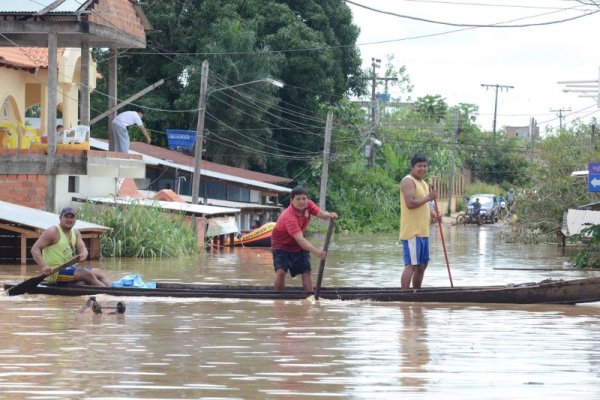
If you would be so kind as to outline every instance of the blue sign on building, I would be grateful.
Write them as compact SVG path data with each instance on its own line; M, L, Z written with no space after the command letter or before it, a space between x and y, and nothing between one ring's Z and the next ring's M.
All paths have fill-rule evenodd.
M588 163L588 191L593 192L600 192L600 163Z

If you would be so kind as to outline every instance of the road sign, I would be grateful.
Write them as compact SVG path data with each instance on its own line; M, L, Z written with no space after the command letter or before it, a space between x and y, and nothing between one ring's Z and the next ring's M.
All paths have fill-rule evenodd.
M600 192L600 163L588 163L588 192Z

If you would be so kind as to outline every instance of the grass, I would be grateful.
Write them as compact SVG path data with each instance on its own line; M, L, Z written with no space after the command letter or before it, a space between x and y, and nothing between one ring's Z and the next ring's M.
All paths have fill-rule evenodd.
M182 213L166 213L157 206L144 206L137 204L106 206L89 203L85 203L78 213L78 218L93 223L109 227L111 231L103 236L101 242L101 250L102 256L113 257L162 258L171 258L180 256L197 254L196 240L192 231Z

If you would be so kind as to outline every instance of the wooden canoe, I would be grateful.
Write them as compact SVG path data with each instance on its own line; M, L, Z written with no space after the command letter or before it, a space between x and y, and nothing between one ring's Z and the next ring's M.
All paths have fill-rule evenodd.
M341 300L366 300L386 302L398 302L402 301L417 302L487 303L533 304L537 303L554 304L571 304L600 301L600 277L573 280L552 280L514 285L493 286L437 287L403 290L396 287L321 287L320 297L324 299ZM302 299L312 296L298 287L288 287L284 293L275 292L271 286L230 286L157 282L156 289L110 287L106 288L82 285L54 286L39 285L28 293L37 294L79 296L104 294L118 296L182 297L187 298L226 298L249 299ZM9 289L13 284L5 283L4 288Z

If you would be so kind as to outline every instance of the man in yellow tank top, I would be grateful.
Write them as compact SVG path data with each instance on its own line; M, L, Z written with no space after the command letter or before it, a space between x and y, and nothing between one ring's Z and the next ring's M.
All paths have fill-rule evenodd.
M88 257L88 252L80 232L74 228L76 221L76 211L68 206L62 209L59 219L59 224L46 229L31 248L31 253L35 261L39 266L43 274L49 274L53 268L65 263L76 254L80 255L79 261L83 261ZM47 276L47 281L51 284L64 284L82 282L88 285L99 286L111 286L111 282L100 268L80 267L76 265L63 269L58 273Z
M429 231L431 220L434 216L428 203L438 197L435 191L430 191L427 183L424 178L428 170L428 162L426 157L422 155L415 155L411 160L411 173L402 179L400 186L401 217L400 224L400 239L403 245L405 267L401 279L401 285L402 289L408 289L412 283L412 288L420 288L429 259Z

